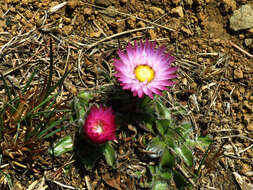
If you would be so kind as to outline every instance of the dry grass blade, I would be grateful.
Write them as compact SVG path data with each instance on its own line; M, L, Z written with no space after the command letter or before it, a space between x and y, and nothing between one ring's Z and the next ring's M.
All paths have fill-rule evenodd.
M87 46L88 48L88 50L94 47L103 42L114 38L119 36L127 34L132 33L139 31L150 29L155 28L153 27L146 27L142 28L139 28L126 31L112 35L102 39L102 40L99 41Z

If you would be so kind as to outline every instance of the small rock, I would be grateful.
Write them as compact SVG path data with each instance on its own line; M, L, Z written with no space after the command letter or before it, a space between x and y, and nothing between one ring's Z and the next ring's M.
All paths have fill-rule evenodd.
M242 40L246 37L245 36L244 34L239 34L239 39Z
M162 15L166 12L164 10L158 7L150 7L150 9L154 15Z
M239 69L235 69L234 72L234 79L242 79L243 78L243 74L242 70L238 68Z
M138 27L144 28L146 25L143 21L139 21L137 24Z
M92 8L84 8L84 15L91 15L93 12Z
M246 38L244 41L244 42L246 46L250 46L252 44L253 40L252 38Z
M150 29L148 32L150 36L151 40L155 40L156 38L156 34L153 29Z
M247 128L249 131L253 131L253 122L249 124L248 124Z
M253 28L252 27L251 29L247 30L247 34L246 32L247 36L253 36Z
M236 1L234 0L221 0L223 1L223 5L226 12L229 12L231 9L232 11L236 10Z
M155 5L159 5L160 4L160 0L151 0L151 3Z
M99 6L106 7L110 6L111 4L112 3L108 0L95 0L95 4Z
M121 3L127 3L128 0L120 0Z
M251 171L251 166L247 164L243 163L240 171L241 174L245 175L249 172Z
M78 0L70 0L67 2L67 6L72 10L74 10L78 5Z
M184 17L183 8L180 6L177 7L172 9L171 12L172 14L178 17Z
M125 21L126 20L122 20L115 22L115 23L117 30L118 34L119 33L124 31L126 26Z
M181 1L182 0L171 0L173 4L177 6Z
M241 30L248 29L253 27L253 10L249 4L243 6L237 10L235 10L232 16L231 18L230 16L230 28L234 30L235 31Z
M64 34L69 35L71 34L73 30L73 26L69 25L65 25L62 29L64 33Z
M102 32L101 31L97 31L95 32L90 32L90 37L93 38L94 37L99 38L101 36Z
M185 4L185 5L192 6L193 2L193 0L184 0Z
M130 29L131 27L132 29L135 28L136 24L136 18L134 17L130 17L127 21L127 23Z

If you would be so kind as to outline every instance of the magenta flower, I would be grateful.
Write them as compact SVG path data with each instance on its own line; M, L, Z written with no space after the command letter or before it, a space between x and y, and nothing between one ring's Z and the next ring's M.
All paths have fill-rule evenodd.
M116 133L115 117L113 113L111 108L100 107L98 108L94 105L91 109L85 121L85 123L83 127L85 135L89 138L90 141L97 144L101 144L107 142L105 141L115 140L116 138L115 131Z
M132 91L134 96L138 95L141 98L144 94L148 96L153 99L153 94L157 94L162 96L161 90L168 90L167 86L171 86L176 83L169 79L173 79L177 77L174 73L178 68L169 66L176 59L168 53L166 55L164 52L166 48L165 46L159 47L157 50L155 47L157 42L151 42L147 40L144 44L141 40L138 47L136 40L133 46L129 43L126 49L126 54L120 50L117 52L120 58L119 60L115 59L114 64L116 72L116 76L120 82L120 84L124 89L128 89Z

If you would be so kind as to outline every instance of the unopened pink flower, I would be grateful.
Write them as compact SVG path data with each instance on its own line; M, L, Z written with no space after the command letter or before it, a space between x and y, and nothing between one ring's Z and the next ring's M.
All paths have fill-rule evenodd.
M130 42L126 48L126 54L120 50L118 52L120 59L115 59L114 64L116 72L117 72L115 76L118 78L123 89L128 89L132 91L134 96L139 95L137 96L141 98L144 94L148 96L153 99L153 94L162 95L161 91L168 90L167 86L171 86L176 83L170 80L178 77L173 73L179 68L175 67L171 67L171 63L176 59L168 53L164 53L166 47L162 46L156 49L156 42L152 42L147 40L144 44L141 40L139 46L135 40L133 47Z
M116 133L115 117L113 113L111 108L107 108L100 106L98 109L95 105L91 108L90 112L86 118L85 123L83 127L85 135L89 138L90 141L97 144L101 144L111 140L115 140L116 138L115 132Z

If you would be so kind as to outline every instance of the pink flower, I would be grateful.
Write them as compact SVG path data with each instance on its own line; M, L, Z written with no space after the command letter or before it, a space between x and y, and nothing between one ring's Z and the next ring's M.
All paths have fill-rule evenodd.
M107 141L114 140L116 139L115 130L116 132L115 117L113 113L111 108L100 107L98 108L94 105L91 109L85 121L85 123L83 127L84 131L84 132L91 142L92 141L93 143L100 144L104 143Z
M132 91L134 96L138 95L141 98L144 94L148 96L153 99L153 94L157 94L162 96L161 90L168 90L167 86L171 86L176 83L169 79L173 79L177 77L174 73L178 68L169 66L176 59L168 53L166 55L164 52L166 48L165 46L160 47L157 49L155 48L156 42L153 43L147 40L144 44L141 40L139 46L135 40L133 47L130 42L126 48L126 54L120 50L118 52L120 59L115 59L114 64L116 72L116 76L120 82L120 84L124 89L128 89Z

